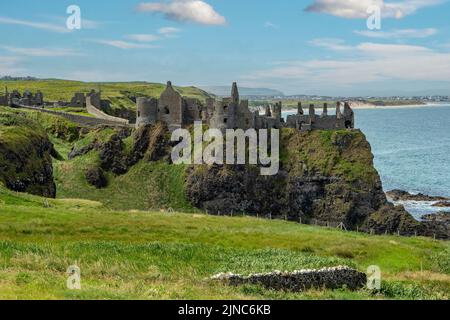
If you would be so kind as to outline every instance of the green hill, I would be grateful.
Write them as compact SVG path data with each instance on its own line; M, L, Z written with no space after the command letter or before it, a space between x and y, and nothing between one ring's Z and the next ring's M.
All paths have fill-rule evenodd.
M21 93L26 90L33 92L40 90L44 95L45 101L69 101L73 97L74 93L79 92L87 93L94 89L95 90L101 89L102 93L102 98L111 101L112 108L126 108L135 109L135 102L130 98L135 97L158 97L165 88L165 84L142 82L116 82L98 83L51 79L49 80L13 81L0 81L0 88L8 87L9 91L17 90ZM195 87L174 87L184 96L196 98L202 100L210 96L206 92Z

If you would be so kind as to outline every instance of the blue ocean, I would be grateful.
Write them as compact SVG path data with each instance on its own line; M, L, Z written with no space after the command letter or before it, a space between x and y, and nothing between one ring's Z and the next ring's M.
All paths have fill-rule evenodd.
M400 189L413 193L423 193L429 195L450 197L450 105L430 105L430 106L366 109L355 109L356 121L356 127L361 129L365 134L372 147L375 165L382 178L384 190ZM432 203L422 202L408 202L404 204L408 211L418 218L424 214L436 212L443 209L432 207Z

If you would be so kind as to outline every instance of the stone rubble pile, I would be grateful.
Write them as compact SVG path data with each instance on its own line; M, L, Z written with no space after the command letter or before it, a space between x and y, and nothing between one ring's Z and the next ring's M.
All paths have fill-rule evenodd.
M326 268L315 270L310 269L287 272L276 271L269 273L253 274L246 276L229 273L223 273L215 275L211 279L215 281L221 281L234 286L247 284L256 285L261 285L268 289L290 291L297 292L315 288L316 289L338 289L344 287L352 290L356 290L362 288L366 285L367 279L366 274L345 266L337 266L339 267Z

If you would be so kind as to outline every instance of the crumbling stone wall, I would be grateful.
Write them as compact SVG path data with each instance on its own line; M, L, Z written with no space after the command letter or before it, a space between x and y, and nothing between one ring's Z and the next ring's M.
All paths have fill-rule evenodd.
M125 119L112 116L109 115L105 113L100 109L101 107L101 94L93 91L91 91L91 92L86 98L86 109L88 113L95 116L96 118L104 120L113 123L127 125L129 124L129 121Z
M20 107L32 110L51 114L63 117L68 120L75 123L79 124L83 126L96 126L100 125L113 126L128 126L126 123L122 122L113 121L99 118L90 117L79 115L72 114L60 111L56 111L42 108L32 107L28 106L18 105Z
M310 289L339 289L345 287L348 289L355 290L363 288L366 284L367 280L366 274L344 266L325 268L318 270L302 270L291 272L283 272L277 271L269 273L257 274L252 274L248 276L237 275L230 273L214 275L211 280L222 281L231 285L236 286L248 284L253 285L260 285L270 290L289 291L298 292Z
M297 115L290 115L285 123L282 114L282 101L276 103L271 107L266 105L266 112L263 116L256 112L250 111L248 100L240 100L237 84L233 82L231 96L217 101L208 97L205 107L197 99L183 98L174 88L169 80L166 88L157 101L158 107L157 113L155 117L154 101L142 99L138 99L137 106L137 116L136 127L155 123L157 120L165 123L171 131L180 127L190 125L197 121L202 121L210 127L224 131L228 129L241 129L246 130L251 128L260 129L267 129L289 127L303 131L316 130L332 130L350 128L354 128L354 113L347 102L342 113L340 101L337 105L336 115L328 115L328 105L325 104L321 115L316 115L315 105L310 105L308 116L304 113L300 102Z

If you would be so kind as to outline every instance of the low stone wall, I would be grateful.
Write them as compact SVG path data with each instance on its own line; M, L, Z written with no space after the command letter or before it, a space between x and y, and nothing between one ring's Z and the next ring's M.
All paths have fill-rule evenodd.
M128 126L128 122L126 123L120 122L85 116L72 114L60 111L56 111L42 108L26 106L18 105L18 107L32 110L60 116L72 122L79 124L83 126L96 126L100 125L113 126Z
M347 267L339 266L340 267L327 268L316 270L303 270L291 272L284 272L276 271L271 273L257 274L252 274L248 276L237 275L229 273L219 274L212 277L212 280L225 282L230 285L236 286L245 284L260 285L268 289L298 292L310 289L320 289L324 288L329 289L337 289L345 287L352 290L356 290L362 288L366 285L367 278L365 274L356 270Z
M120 123L126 125L130 124L128 120L112 116L109 115L105 113L91 104L87 102L86 106L87 112L92 115L93 115L97 118L109 121Z

